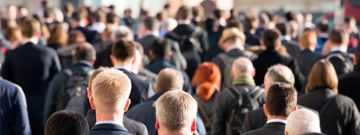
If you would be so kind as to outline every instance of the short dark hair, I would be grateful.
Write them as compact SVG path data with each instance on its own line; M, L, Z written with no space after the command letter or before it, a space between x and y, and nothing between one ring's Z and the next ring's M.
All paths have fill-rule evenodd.
M167 53L171 51L171 45L169 40L163 40L159 39L155 41L154 42L152 45L151 50L157 57L165 57Z
M159 24L157 20L155 18L151 17L146 17L143 21L143 23L146 29L150 31L153 31L159 29Z
M85 117L78 113L67 110L62 110L64 111L60 111L56 112L50 116L46 123L45 130L45 135L87 135L89 132L89 127Z
M262 35L262 38L261 38L267 50L271 50L276 48L277 42L281 41L280 40L280 32L278 30L274 29L268 29L267 31L266 29Z
M328 24L327 20L323 20L325 21L322 21L317 24L317 28L322 32L328 32L329 30L329 22Z
M177 19L183 20L187 20L191 18L192 12L191 8L190 8L186 6L182 6L178 9L177 14Z
M110 23L111 24L115 23L116 18L117 18L116 14L112 13L108 13L106 16L106 23Z
M283 116L287 117L293 110L297 103L297 94L296 90L293 85L285 83L276 83L270 87L268 91L266 99L266 103L267 109L270 115L275 116Z
M76 60L84 60L88 61L95 60L96 58L96 51L95 49L91 44L87 43L83 43L78 45L77 45L74 57L75 57Z
M26 37L30 37L35 36L36 33L41 32L41 25L39 21L33 18L28 18L24 19L24 20L20 22L20 24L22 35Z
M135 56L136 52L136 43L133 41L122 39L118 41L112 46L112 54L116 59L121 61L125 61Z
M341 29L335 29L330 32L328 40L336 44L343 44L347 39L348 41L349 36L347 32L345 30Z
M276 29L279 30L279 31L283 36L288 35L290 34L291 30L290 25L288 23L282 22L277 24L276 25Z
M79 12L74 12L71 17L72 20L76 21L80 21L84 18L83 17Z

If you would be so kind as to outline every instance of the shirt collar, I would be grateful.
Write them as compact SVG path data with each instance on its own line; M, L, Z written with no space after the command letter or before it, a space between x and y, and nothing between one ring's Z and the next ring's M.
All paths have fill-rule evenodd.
M115 66L114 68L118 69L122 69L126 70L130 72L132 72L132 71L129 67L121 66Z
M287 35L283 36L282 35L281 39L286 41L290 41L291 40L291 36Z
M286 120L280 119L271 119L267 121L267 124L272 123L277 123L275 122L282 123L286 124L288 122Z
M245 76L240 76L234 79L233 84L236 85L242 84L251 85L255 86L255 82L253 78L252 77L248 75L243 75Z
M178 24L191 24L191 21L189 20L180 20L179 19Z
M40 38L38 38L34 36L24 41L23 44L25 44L29 42L30 42L36 45L37 43L38 45L39 39Z
M340 51L341 52L345 52L346 54L347 50L345 47L337 47L335 48L331 48L331 52Z
M98 121L100 122L96 122L95 125L104 124L111 124L118 125L124 127L123 123L122 122L114 121Z

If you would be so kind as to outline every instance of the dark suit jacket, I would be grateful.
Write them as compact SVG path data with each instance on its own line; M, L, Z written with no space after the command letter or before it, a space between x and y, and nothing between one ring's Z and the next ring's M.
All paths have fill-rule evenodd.
M255 110L248 113L245 117L245 119L242 127L241 132L246 132L258 129L265 125L267 120L267 117L265 116L263 108L259 108Z
M308 75L312 67L318 60L322 58L323 57L319 54L308 49L306 49L301 51L298 57L296 57L296 59L299 65L299 67L301 71L305 78L307 78Z
M339 78L342 74L343 75L352 71L353 69L352 58L349 54L339 51L336 51L332 52L326 57L333 65L335 69L338 76ZM332 55L336 55L341 56L337 58L335 57L331 57Z
M129 117L124 116L123 121L123 123L128 132L135 135L148 135L148 131L145 125L141 123L128 118ZM96 112L94 110L90 109L87 113L86 118L88 122L89 126L89 127L91 130L94 126L96 122Z
M95 125L90 131L90 135L133 135L131 134L123 127L118 125L112 124L97 124L99 125Z
M157 39L159 38L152 34L150 35L148 35L140 39L139 40L138 42L143 46L144 50L144 54L149 55L149 52L152 46L156 39Z
M360 107L360 82L360 65L355 65L354 69L355 70L351 72L340 77L339 80L339 84L338 89L340 94L343 94L350 97L356 103L358 110Z
M27 108L25 96L22 89L19 86L12 83L8 81L3 79L0 76L0 113L1 111L0 118L0 134L3 135L31 135L31 131L29 121Z
M243 134L244 135L284 135L285 133L285 124L280 122L271 122L273 123L269 123L264 126L263 127L256 130L250 131Z
M140 78L135 74L132 72L125 69L119 69L119 70L124 72L130 79L131 81L132 87L130 95L131 103L130 108L140 103L145 101L148 97L149 89L150 91L149 84L149 83L145 81Z
M45 98L48 86L50 82L57 72L59 72L61 68L58 56L54 50L44 46L36 45L30 42L22 45L14 50L7 52L6 56L5 61L2 68L1 75L6 79L19 85L23 88L25 95L27 99L28 109L31 127L34 134L39 135L43 134L43 130L42 119Z
M256 73L254 78L258 86L263 84L264 77L269 67L270 67L277 64L282 64L290 68L292 71L295 77L295 86L298 92L302 90L305 79L300 71L299 67L296 61L296 60L293 59L289 57L284 56L279 53L275 50L266 50L260 54L257 59L253 61L254 66L256 70Z
M175 66L170 63L171 62L165 59L166 58L162 58L158 57L160 58L156 58L149 63L150 64L146 66L146 70L147 69L156 74L157 74L163 69L167 68L171 68L175 69Z
M300 52L300 48L298 44L299 43L293 42L295 41L282 40L282 43L285 47L288 53L293 59L297 58Z

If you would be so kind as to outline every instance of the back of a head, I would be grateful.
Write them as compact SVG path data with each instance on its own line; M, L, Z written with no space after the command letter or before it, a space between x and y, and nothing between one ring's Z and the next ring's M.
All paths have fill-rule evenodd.
M180 20L189 20L191 18L192 12L191 8L190 8L186 6L182 6L178 9L177 14L177 19Z
M40 22L35 19L31 18L26 18L28 19L24 19L24 21L21 21L20 24L21 31L23 36L29 38L30 38L37 35L37 34L41 33L41 26Z
M182 90L172 90L174 91L169 91L164 94L155 102L156 112L156 117L161 127L158 129L166 129L167 132L172 133L187 133L191 132L191 128L194 121L196 117L197 111L197 103L195 99L189 94L185 92Z
M288 116L285 130L288 134L289 135L301 135L309 133L321 133L320 122L319 118L317 114L309 110L305 109L301 109L293 112Z
M291 112L295 110L297 103L297 94L296 90L293 85L285 83L276 83L270 87L267 94L266 98L266 102L265 104L267 108L269 115L274 116L280 116L287 117Z
M327 88L333 90L337 92L338 80L338 78L334 67L330 61L323 59L321 59L314 64L308 76L308 82L306 87L306 91L309 92L320 89L325 89Z
M268 70L265 77L268 77L265 79L269 79L269 80L271 84L269 84L270 86L275 83L278 82L284 83L288 83L294 85L295 83L295 78L293 72L292 73L291 69L284 65L278 64L276 65L274 65L269 68L268 69Z
M136 43L134 41L124 40L118 40L112 47L112 56L113 56L119 61L125 61L129 60L135 56L136 52Z
M78 22L80 22L83 18L84 17L80 14L82 13L76 12L74 12L71 17L71 20Z
M246 15L244 22L246 32L247 31L254 29L255 29L257 28L259 24L259 20L258 17L251 15L247 16Z
M181 72L174 69L167 68L162 70L161 70L156 81L156 90L154 90L158 93L164 93L171 90L175 90L182 89L183 87L183 77Z
M125 26L120 26L118 27L113 31L112 36L111 36L114 41L116 41L124 39L129 40L133 40L134 36L133 32L132 31L129 27Z
M45 135L87 135L89 132L89 127L85 117L78 113L66 110L61 111L57 112L56 112L50 116L46 123L45 130Z
M244 57L239 57L241 58L237 58L233 63L232 67L232 71L238 75L249 75L251 76L253 74L254 70L253 64L252 63L248 58Z
M74 56L77 61L82 61L80 60L92 62L95 61L96 57L96 51L95 49L91 44L87 43L84 43L77 45L76 49L75 54Z
M317 43L317 36L315 31L313 30L307 30L307 32L306 30L300 38L300 41L299 42L302 48L307 48L316 47Z
M347 43L349 39L349 35L345 30L341 29L335 29L330 32L328 40L334 44L337 45L348 45Z
M95 105L95 110L97 111L101 111L114 112L123 111L122 109L124 108L127 101L129 97L131 89L131 82L128 76L124 73L116 69L111 69L100 72L94 79L93 79L91 88L92 92L93 101Z
M115 23L117 18L116 14L112 13L107 13L106 16L106 23L110 24L114 24Z
M321 32L328 32L329 30L329 24L327 19L322 19L317 25L317 29Z
M171 54L171 44L169 40L163 39L158 39L156 40L155 40L151 46L151 52L158 57L165 58L170 52Z
M265 46L267 50L272 50L278 48L281 44L281 35L279 31L275 29L269 29L265 31L264 32L262 35L262 39L261 37L263 45Z
M277 30L280 30L278 31L282 34L280 35L286 36L284 35L289 35L291 30L289 29L291 29L289 24L284 22L280 22L282 23L275 24L277 25L275 26Z
M215 63L209 62L204 62L196 70L191 83L193 87L197 87L203 83L208 82L212 84L216 85L217 88L220 88L221 82L221 72L219 68Z
M158 31L159 27L159 23L156 18L151 17L147 17L143 20L143 24L147 30L152 31Z

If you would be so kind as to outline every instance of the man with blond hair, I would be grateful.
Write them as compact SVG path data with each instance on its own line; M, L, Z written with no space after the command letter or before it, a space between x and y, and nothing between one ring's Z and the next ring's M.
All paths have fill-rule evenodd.
M172 90L174 91L169 91L164 94L155 102L156 112L156 123L155 127L157 128L159 135L166 135L170 134L183 135L191 135L195 133L196 129L196 123L195 121L197 113L197 103L195 99L191 95L187 93L182 90Z
M131 87L131 82L128 76L121 71L114 69L110 69L102 72L97 75L93 80L91 84L91 91L89 91L88 95L91 107L93 109L96 111L96 123L90 132L90 135L102 135L106 134L121 135L131 135L124 127L123 122L124 112L126 112L130 104L130 100L129 98Z

